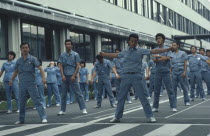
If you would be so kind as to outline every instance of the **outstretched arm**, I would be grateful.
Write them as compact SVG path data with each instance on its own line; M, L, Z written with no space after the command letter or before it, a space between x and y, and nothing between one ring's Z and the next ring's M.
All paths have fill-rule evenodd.
M113 58L117 58L118 57L118 53L108 53L100 52L100 56L101 55L105 57Z
M172 45L170 48L156 49L151 50L151 52L149 53L153 54L157 54L171 51L173 50L173 49Z

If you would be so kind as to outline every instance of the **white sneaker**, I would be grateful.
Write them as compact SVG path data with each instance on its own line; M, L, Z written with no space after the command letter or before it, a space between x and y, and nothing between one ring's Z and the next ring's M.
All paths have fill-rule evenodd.
M190 103L188 102L187 101L185 105L187 106L190 106Z
M114 104L111 104L112 109L113 108L114 108L118 107Z
M56 104L57 107L61 105L60 104Z
M114 117L114 118L109 121L111 123L120 123L120 120Z
M202 101L206 101L207 99L206 98L202 98Z
M46 107L43 108L46 109Z
M147 97L149 101L150 99L151 101L151 97Z
M10 114L12 113L12 110L9 110L5 113Z
M21 111L18 110L15 112L19 113Z
M85 100L87 102L90 100L87 100L89 99Z
M47 123L47 119L43 119L42 122L43 123Z
M137 98L133 97L132 100L137 100Z
M36 110L36 107L35 107L32 109Z
M18 122L13 123L17 125L20 124L24 124L24 122L16 121Z
M129 101L126 103L131 104L132 104L132 101Z
M148 121L151 123L155 123L156 121L157 120L153 117L149 117L151 118L148 118Z
M85 109L83 109L83 114L87 114L87 110Z
M173 113L174 112L177 112L177 109L176 108L172 108Z
M115 101L115 104L118 104L118 101Z
M157 108L153 108L152 111L153 112L158 112L158 109Z
M65 112L61 111L60 110L58 114L57 112L57 115L65 115Z

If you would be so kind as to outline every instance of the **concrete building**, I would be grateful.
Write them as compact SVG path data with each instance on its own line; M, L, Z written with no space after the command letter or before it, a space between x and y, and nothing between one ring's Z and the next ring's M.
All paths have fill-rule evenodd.
M207 0L0 0L0 67L5 60L8 51L12 50L16 52L18 58L21 54L20 53L19 46L21 42L28 42L31 47L31 54L45 61L44 66L48 65L49 61L58 59L60 54L65 51L64 46L64 39L72 39L74 43L74 50L78 52L83 60L87 62L88 69L92 68L92 63L96 54L101 51L108 52L112 52L117 48L127 48L126 39L130 33L135 33L139 34L140 38L139 44L144 48L155 48L155 35L160 32L166 35L167 39L166 44L170 44L173 35L183 35L206 34L210 34L210 2ZM210 39L206 39L202 40L181 40L185 43L183 48L186 48L190 45L200 46L201 42L204 48L210 49Z

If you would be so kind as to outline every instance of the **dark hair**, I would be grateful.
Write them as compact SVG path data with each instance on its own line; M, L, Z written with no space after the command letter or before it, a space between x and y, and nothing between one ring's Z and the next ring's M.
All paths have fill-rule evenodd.
M56 63L54 61L54 67L56 67ZM50 64L47 66L50 67Z
M206 54L208 51L210 54L210 50L206 50Z
M42 66L42 60L40 59L37 60L39 61L41 66Z
M121 52L121 49L119 48L114 50L116 51L114 52L118 51Z
M80 64L84 64L84 67L86 67L86 62L85 61L81 61Z
M29 50L30 49L30 45L26 42L24 42L20 44L20 48L22 48L23 45L28 45Z
M97 55L96 58L99 62L100 61L103 59L103 56L101 55Z
M62 63L58 62L57 61L57 66Z
M190 50L194 47L197 51L197 47L195 46L191 46L190 49Z
M14 51L9 51L7 55L7 56L12 55L14 58L13 59L17 58L16 57L16 55Z
M205 49L204 48L200 48L199 51L203 50L205 53Z
M175 42L172 42L178 45L178 47L180 47L180 42L173 41Z
M129 35L128 40L128 42L131 38L135 38L139 40L139 36L137 34L133 33Z
M73 45L73 44L72 40L68 39L66 39L65 41L65 45L67 42L71 42L71 45Z
M157 33L159 34L156 34L155 39L156 37L156 41L158 37L161 37L165 42L165 35L161 33Z

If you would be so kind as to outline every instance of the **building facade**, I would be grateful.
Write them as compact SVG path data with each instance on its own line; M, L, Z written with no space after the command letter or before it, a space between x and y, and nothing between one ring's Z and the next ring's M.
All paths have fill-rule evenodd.
M207 0L58 0L0 0L0 67L5 60L8 51L12 50L16 52L17 57L21 56L19 46L21 42L28 42L31 47L31 54L41 59L45 62L44 65L46 65L52 60L57 61L61 53L65 51L64 44L65 39L72 39L74 46L74 50L80 54L82 60L84 60L88 63L87 66L90 70L93 67L92 63L96 54L101 51L108 52L112 52L117 48L125 49L127 45L126 39L130 33L138 33L140 38L139 44L144 48L155 48L155 37L156 33L162 33L166 35L167 39L166 44L170 44L172 40L172 35L185 35L206 34L210 34L210 2ZM185 43L184 48L194 45L198 46L202 42L203 47L210 49L210 39L205 39L203 40L193 40L181 41Z

